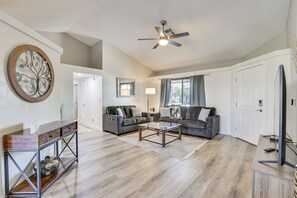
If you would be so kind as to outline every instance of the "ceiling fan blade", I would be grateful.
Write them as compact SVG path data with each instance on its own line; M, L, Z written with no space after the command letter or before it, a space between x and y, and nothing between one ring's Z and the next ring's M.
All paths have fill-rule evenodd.
M183 45L172 40L169 40L169 43L173 45L179 47Z
M160 45L159 42L151 49L155 49Z
M160 36L161 37L165 37L165 35L160 27L155 27L155 28L157 32Z
M183 37L191 35L187 32L183 32L185 33L180 33L172 35L169 36L169 39L171 39Z
M159 40L159 38L143 38L141 39L137 39L140 40Z

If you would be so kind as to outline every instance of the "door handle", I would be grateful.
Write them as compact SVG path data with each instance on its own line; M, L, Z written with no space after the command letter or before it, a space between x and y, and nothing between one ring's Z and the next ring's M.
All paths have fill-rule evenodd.
M255 110L261 112L264 110L261 109L257 109L259 110Z

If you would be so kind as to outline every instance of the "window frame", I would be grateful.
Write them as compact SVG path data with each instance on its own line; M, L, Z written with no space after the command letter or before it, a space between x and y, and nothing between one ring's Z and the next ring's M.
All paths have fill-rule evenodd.
M189 85L190 83L190 77L183 77L181 78L177 78L171 79L171 85L170 90L172 87L172 81L176 81L181 80L181 103L180 105L184 106L188 106L191 104L184 104L184 82L185 80L189 80ZM174 103L171 103L171 100L168 105L174 105ZM171 93L170 94L171 96Z

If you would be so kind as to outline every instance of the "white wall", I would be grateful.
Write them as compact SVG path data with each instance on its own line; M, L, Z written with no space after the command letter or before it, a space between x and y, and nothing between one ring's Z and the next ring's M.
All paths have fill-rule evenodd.
M85 67L90 66L90 56L91 48L87 45L80 41L72 37L65 33L46 32L42 32L40 31L39 33L46 37L57 44L64 49L64 53L61 57L61 63L68 64L83 66Z
M220 126L221 130L219 131L223 134L227 134L230 135L231 112L230 111L232 104L231 105L232 99L232 91L233 85L232 87L233 77L231 71L226 71L214 72L209 75L206 75L204 79L205 79L206 105L210 107L215 107L216 109L216 114L220 115Z
M288 34L286 35L287 41L287 47L296 48L297 44L296 43L297 34L296 36L297 30L297 0L291 0L290 8L289 13L288 19L286 33Z
M242 59L243 61L251 59L268 53L277 50L286 49L286 31L284 31L269 41L259 47L251 52L243 58Z
M297 46L297 0L291 0L290 8L289 13L288 19L286 33L287 31L286 39L287 37L287 47L291 47L291 83L291 87L292 93L291 97L296 100L297 96ZM295 109L292 109L293 114L292 116L292 120L294 120L294 125L293 123L292 128L295 132L296 135L297 131L297 121L296 123L297 118L297 114L296 103L295 105Z
M0 41L1 45L0 52L1 56L0 61L0 118L0 135L1 151L2 149L2 138L4 134L17 131L30 126L32 122L39 120L41 124L57 120L59 120L60 94L61 87L60 74L60 57L63 51L60 47L46 39L29 28L25 26L6 14L0 11L0 35L1 33ZM12 89L7 78L7 69L6 71L8 57L14 48L23 44L31 44L39 47L47 54L52 63L55 74L55 82L53 90L50 96L44 101L37 103L32 103L26 102L18 97ZM26 163L31 154L19 154L15 155L22 166ZM4 194L3 187L4 183L3 156L1 159L1 177L0 186L2 187L0 190L0 196ZM15 177L18 172L11 162L11 177ZM4 152L0 152L2 156Z
M230 65L234 65L243 61L241 59L237 59L235 60L227 61L214 63L208 64L200 64L185 66L177 68L169 69L171 70L156 71L153 76L159 76L173 74L189 72L195 72L200 70L204 70L218 68L229 67Z
M136 60L132 58L113 46L103 41L103 87L103 107L115 105L135 105L145 111L146 98L145 97L144 91L147 86L147 77L151 74L151 70ZM116 97L116 77L129 78L135 78L135 96L127 97Z

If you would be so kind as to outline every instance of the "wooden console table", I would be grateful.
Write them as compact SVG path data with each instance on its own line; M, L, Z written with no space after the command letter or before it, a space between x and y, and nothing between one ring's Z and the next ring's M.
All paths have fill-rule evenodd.
M9 134L3 136L4 159L5 179L5 197L39 197L71 166L74 162L78 162L78 138L77 121L56 121L47 124L41 125L38 131L34 134L30 134L30 130L27 129ZM40 151L45 148L55 143L55 155L60 159L60 163L58 170L47 176L41 176L40 167ZM27 152L33 153L33 157L28 162L24 169L21 169L17 162L13 157L12 153L22 153ZM9 169L9 163L11 160L20 173L13 185L10 186ZM32 163L35 158L36 160L37 169L36 174L28 175L25 173ZM68 147L74 157L61 157L61 155L67 147ZM75 136L75 153L69 144L72 140ZM59 151L59 142L63 142L66 144ZM25 180L21 182L19 182L22 175ZM65 140L66 136L68 140Z
M285 198L294 196L294 168L284 165L280 167L276 164L271 164L259 163L258 160L277 160L277 153L275 152L267 153L263 150L266 148L275 148L275 143L264 137L260 136L254 160L253 169L253 197L258 198L258 197L265 198ZM286 151L286 161L295 164L297 163L297 157L287 146Z

